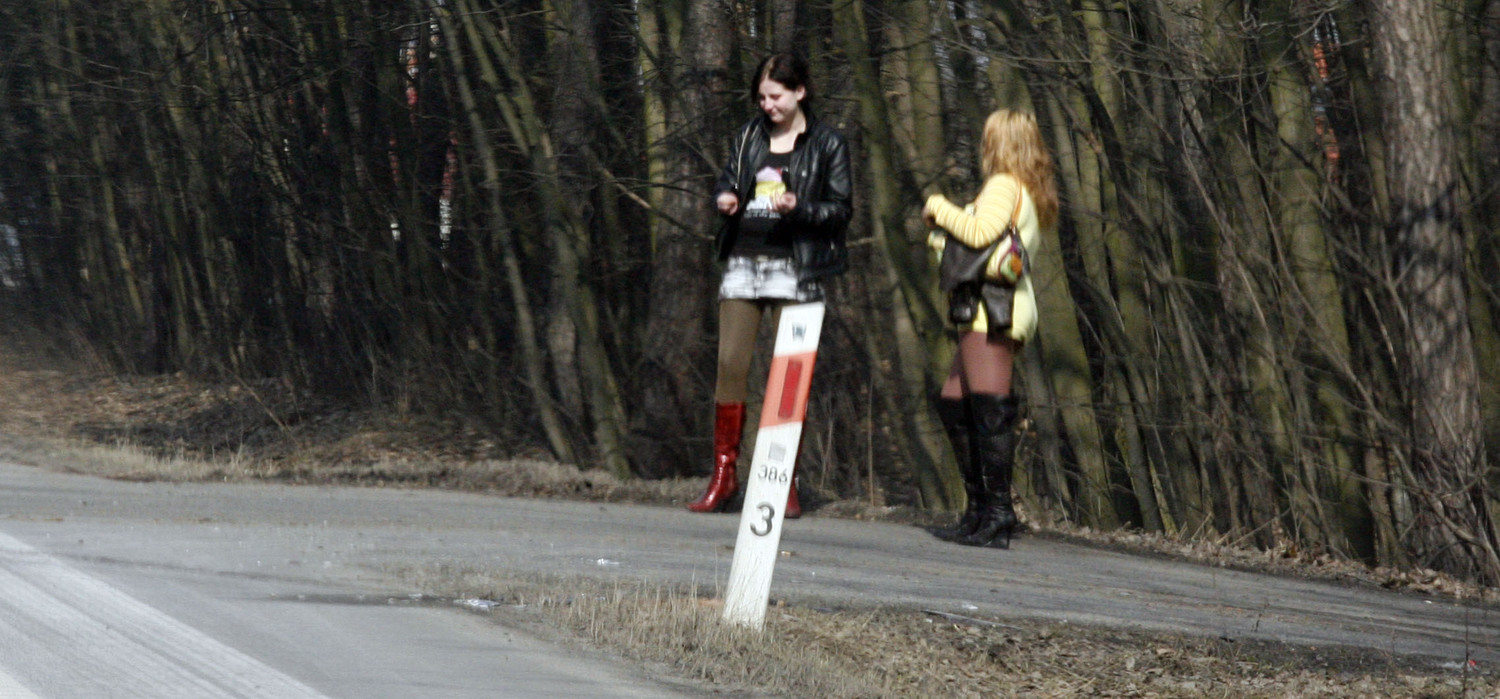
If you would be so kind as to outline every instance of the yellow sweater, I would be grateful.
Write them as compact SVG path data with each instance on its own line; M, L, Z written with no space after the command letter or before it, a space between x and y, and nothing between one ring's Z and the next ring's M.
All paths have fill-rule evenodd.
M941 194L933 194L927 201L926 209L934 215L937 225L970 247L983 248L994 242L1004 233L1019 196L1022 204L1015 218L1023 247L1033 256L1040 241L1039 224L1035 207L1029 194L1016 178L1008 173L990 177L973 203L972 214L954 204ZM1007 335L1023 344L1034 335L1037 325L1037 309L1030 274L1024 276L1017 284L1012 313L1012 325ZM969 329L978 332L987 331L987 321L981 304L980 313ZM994 276L998 259L992 259L989 273Z

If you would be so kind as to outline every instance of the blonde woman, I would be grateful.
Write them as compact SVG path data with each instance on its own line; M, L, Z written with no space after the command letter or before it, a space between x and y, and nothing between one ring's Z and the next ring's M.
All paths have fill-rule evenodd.
M1030 274L1023 274L1014 286L1008 319L991 319L983 303L979 303L972 321L958 326L958 350L937 402L937 410L963 473L969 504L956 527L937 533L940 537L966 545L1007 547L1018 522L1011 495L1018 405L1012 394L1012 365L1021 347L1034 334L1037 324L1037 308ZM1053 162L1033 114L1001 108L989 116L983 129L980 164L986 182L970 207L959 207L940 194L931 195L924 206L924 217L929 225L943 229L954 239L983 250L1005 234L1013 215L1023 248L1033 252L1039 243L1040 231L1055 227L1059 209ZM998 254L988 276L998 279Z

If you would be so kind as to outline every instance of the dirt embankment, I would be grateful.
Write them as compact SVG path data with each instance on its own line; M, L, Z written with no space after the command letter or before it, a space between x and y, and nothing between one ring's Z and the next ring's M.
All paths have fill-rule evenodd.
M265 479L303 483L347 483L455 488L521 496L540 496L660 504L682 504L698 496L701 480L622 481L607 473L551 462L543 454L515 453L489 436L478 422L467 415L415 415L385 406L354 407L303 395L273 380L206 382L182 375L136 376L114 374L83 348L0 327L0 456L25 462L66 448L75 468L119 478L177 480ZM1372 583L1389 588L1500 603L1500 589L1478 587L1429 570L1374 569L1325 554L1287 549L1261 551L1205 539L1185 539L1131 531L1103 532L1065 525L1046 528L1049 534L1111 548L1277 574ZM902 521L920 525L945 524L950 516L829 499L820 493L811 497L817 515ZM88 450L102 447L113 453L95 458Z
M713 602L682 591L603 590L565 595L512 580L451 576L427 581L443 594L529 601L538 625L563 629L574 637L724 688L755 686L792 695L883 696L1500 696L1493 668L1445 668L1379 654L1052 625L1017 619L979 619L883 610L842 611L783 608L770 616L770 630L789 642L771 646L721 631ZM0 331L0 458L120 478L146 480L273 480L462 488L495 493L668 504L687 502L701 487L701 481L622 482L606 474L510 453L461 416L427 418L381 409L358 410L299 395L271 381L208 383L181 376L116 376L86 354ZM1282 574L1372 582L1395 588L1476 599L1491 593L1427 571L1378 570L1294 551L1252 552L1211 542L1186 542L1128 532L1103 533L1074 529L1048 532L1098 545ZM925 523L931 515L826 501L814 516L875 517Z

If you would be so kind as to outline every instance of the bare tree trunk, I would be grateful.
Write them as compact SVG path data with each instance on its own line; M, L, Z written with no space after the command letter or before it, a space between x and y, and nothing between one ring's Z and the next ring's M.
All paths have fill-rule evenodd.
M1042 457L1050 474L1050 490L1066 500L1065 504L1087 525L1108 528L1118 527L1122 521L1115 507L1104 445L1105 439L1094 406L1096 386L1083 339L1071 279L1084 273L1067 267L1076 256L1065 251L1061 231L1048 231L1033 263L1039 317L1037 347L1026 354L1039 358L1041 374L1027 378L1028 386L1046 387L1036 393L1052 397L1051 405L1033 401L1029 407L1041 426L1051 426L1050 432L1041 432ZM1052 118L1056 156L1062 170L1070 170L1079 160L1075 142L1056 114L1055 104L1044 115ZM1059 441L1064 433L1076 464L1077 486L1073 489L1061 472L1062 444L1047 444L1047 440ZM1079 182L1075 171L1062 174L1062 193L1071 202L1079 199L1069 183ZM1075 226L1076 212L1063 211L1060 226Z
M1374 48L1380 68L1388 158L1387 180L1391 201L1389 228L1395 239L1397 284L1404 290L1404 349L1412 418L1410 482L1417 517L1406 537L1419 562L1464 577L1500 585L1500 557L1489 505L1489 492L1479 418L1478 381L1463 272L1464 238L1455 212L1457 145L1452 138L1449 91L1455 77L1442 43L1448 31L1435 5L1397 0L1371 0Z
M485 195L489 229L487 238L494 241L480 255L481 260L487 259L490 251L497 251L503 260L504 274L511 296L517 322L519 350L535 410L554 455L563 462L576 463L576 453L543 378L547 375L545 360L541 354L541 344L524 279L511 237L511 225L502 199L500 166L495 155L495 149L479 111L479 101L456 52L455 59L459 69L456 76L461 106L467 117L470 137L485 177L478 189ZM454 20L454 13L440 8L436 14L445 34L453 41L465 38L488 88L498 95L498 76L492 65L484 67L490 59L485 52L481 31L474 22L482 16L465 10L461 6L457 16L462 28ZM496 342L493 329L485 331L485 342L493 346ZM486 267L481 268L484 276L491 274Z
M1500 0L1467 0L1464 12L1473 31L1460 33L1467 41L1454 43L1464 48L1457 64L1469 67L1471 88L1460 114L1460 122L1475 125L1468 133L1468 146L1460 148L1463 178L1473 202L1463 219L1464 230L1473 231L1467 276L1472 281L1470 298L1477 364L1482 386L1500 386L1500 280L1488 272L1500 267L1500 236L1483 232L1500 230L1500 189L1492 185L1493 173L1500 172ZM1481 391L1480 400L1487 464L1500 463L1500 391Z
M733 33L730 0L687 3L686 17L677 14L679 7L657 4L667 27L681 27L681 55L670 57L659 53L659 60L667 60L666 81L650 87L661 90L666 111L665 178L662 184L662 218L674 223L656 230L646 323L641 340L641 359L632 388L640 398L641 410L632 416L631 447L642 475L653 476L699 473L709 460L712 373L704 370L715 366L714 301L713 235L719 224L711 210L712 179L722 165L723 144L730 138L720 95L735 94L729 70Z
M1298 358L1288 370L1303 398L1298 400L1296 429L1305 446L1297 457L1301 472L1300 484L1314 504L1315 520L1309 523L1320 533L1318 539L1331 549L1367 561L1373 556L1372 521L1359 478L1358 457L1346 447L1356 430L1338 383L1340 376L1348 376L1351 354L1341 292L1328 234L1319 211L1323 194L1322 178L1312 164L1321 162L1321 143L1315 131L1312 82L1307 77L1313 66L1308 48L1285 42L1280 38L1306 35L1297 18L1267 14L1273 22L1284 26L1284 31L1270 33L1266 55L1271 56L1269 96L1279 143L1270 166L1279 199L1271 204L1277 208L1278 241L1275 248L1284 252L1286 261L1276 267L1290 271L1281 311L1288 329L1282 336L1304 338L1294 346Z
M595 448L605 469L624 479L632 475L624 443L626 415L613 368L602 340L594 281L583 272L589 249L589 232L583 211L591 211L593 198L585 188L592 178L598 162L591 143L596 135L589 122L596 106L602 104L598 71L598 51L591 5L580 0L558 0L549 3L554 21L548 49L554 82L550 129L542 131L541 115L530 97L520 103L540 136L533 158L547 214L555 260L555 283L551 296L560 299L572 329L562 334L577 346L577 371L587 395ZM518 91L525 92L526 75L512 77ZM568 365L557 364L558 376L573 373Z
M770 18L772 50L776 52L802 51L805 42L798 28L798 6L801 0L768 0L768 11Z
M907 233L908 207L897 188L901 178L878 59L871 50L863 0L854 0L845 12L836 13L835 37L851 59L854 87L859 104L870 177L869 221L875 241L884 246L882 258L889 264L890 323L889 347L894 350L893 365L894 382L882 391L883 399L907 408L890 413L908 424L902 428L911 440L897 442L916 477L918 488L925 506L943 508L958 500L963 486L956 467L944 461L941 430L930 409L913 410L910 406L926 406L934 372L929 362L934 353L924 350L940 337L932 279L922 267L922 244Z
M892 131L919 186L937 182L946 165L946 117L937 62L932 4L927 0L901 0L891 9L899 18L885 25L888 43L897 49L886 55L890 80L889 101L894 120Z

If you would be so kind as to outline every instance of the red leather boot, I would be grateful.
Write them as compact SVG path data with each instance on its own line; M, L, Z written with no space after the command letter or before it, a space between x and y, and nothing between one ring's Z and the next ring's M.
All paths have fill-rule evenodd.
M802 517L802 510L800 505L798 493L799 477L799 468L795 462L787 501L784 512L784 519L796 519Z
M692 512L721 512L738 489L737 474L737 464L745 415L745 403L716 403L716 410L713 469L706 492L699 499L686 506Z

